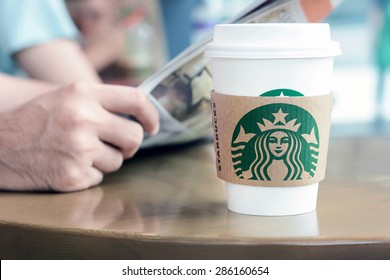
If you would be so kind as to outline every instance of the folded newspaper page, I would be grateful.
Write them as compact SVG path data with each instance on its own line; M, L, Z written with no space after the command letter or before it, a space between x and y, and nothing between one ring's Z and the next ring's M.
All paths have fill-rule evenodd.
M212 89L212 81L210 72L208 68L208 59L203 57L205 46L213 38L211 33L209 38L185 50L161 69L141 84L139 88L148 95L160 113L160 131L157 135L152 137L146 136L143 143L142 148L179 144L194 141L212 135L210 99L210 93ZM255 0L247 7L225 23L272 23L283 22L290 23L319 22L328 15L341 0Z

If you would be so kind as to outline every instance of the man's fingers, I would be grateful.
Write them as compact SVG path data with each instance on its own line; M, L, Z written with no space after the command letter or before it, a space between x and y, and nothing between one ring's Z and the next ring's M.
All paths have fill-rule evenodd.
M107 110L114 113L118 113L127 114L132 116L141 123L141 124L149 134L153 135L157 133L159 126L159 118L158 113L154 106L145 94L141 92L136 88L119 86L111 86L107 85L105 86L96 86L94 93L101 105Z
M108 173L113 172L119 169L121 166L123 162L123 156L121 151L99 141L98 147L93 156L93 166L104 173Z
M88 167L84 166L76 167L80 176L76 178L71 178L73 182L65 185L61 181L59 185L51 186L53 190L61 192L71 192L83 190L88 188L94 186L98 185L103 179L103 173L95 167L89 166ZM67 176L67 174L62 174L60 177L62 178Z
M87 173L86 176L88 176L89 180L87 181L89 181L87 185L92 186L90 187L95 186L101 183L103 179L103 173L99 170L93 167L91 167L85 172Z
M125 159L132 157L136 152L139 148L143 140L144 134L142 126L138 123L109 113L107 113L105 117L105 121L98 128L98 136L101 141L108 143L116 147L122 151L122 154Z

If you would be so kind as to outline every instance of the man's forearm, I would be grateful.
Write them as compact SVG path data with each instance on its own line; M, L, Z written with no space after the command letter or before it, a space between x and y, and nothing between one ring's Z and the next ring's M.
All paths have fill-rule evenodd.
M2 74L0 74L0 112L7 111L17 106L25 103L36 97L53 90L59 86L53 83L43 82L35 80L29 79L18 78Z
M79 82L88 83L100 83L102 82L95 69L88 60L83 51L77 43L73 41L64 39L51 41L44 44L33 46L22 50L14 55L22 69L32 78L38 80L64 84L65 83Z

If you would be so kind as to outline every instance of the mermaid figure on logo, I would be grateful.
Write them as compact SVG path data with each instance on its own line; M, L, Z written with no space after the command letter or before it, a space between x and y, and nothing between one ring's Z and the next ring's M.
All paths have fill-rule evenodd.
M289 115L280 108L276 113L271 113L274 119L273 123L268 118L262 118L260 122L257 122L257 129L253 130L253 125L246 128L254 132L246 132L244 127L246 122L239 123L239 132L232 143L232 155L234 168L237 176L243 179L267 181L273 180L280 181L300 180L314 176L318 155L319 144L317 138L315 129L316 125L311 126L311 131L307 133L303 130L308 130L308 124L301 128L302 123L297 123L297 117L286 122L286 117Z

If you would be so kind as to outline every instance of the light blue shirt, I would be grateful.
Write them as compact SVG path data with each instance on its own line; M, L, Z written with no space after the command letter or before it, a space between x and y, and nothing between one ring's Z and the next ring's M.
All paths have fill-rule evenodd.
M13 58L14 54L26 48L46 43L50 41L63 38L76 39L78 35L78 31L68 13L64 1L60 0L0 0L0 72L6 73L12 75L20 75L22 71L19 66Z

